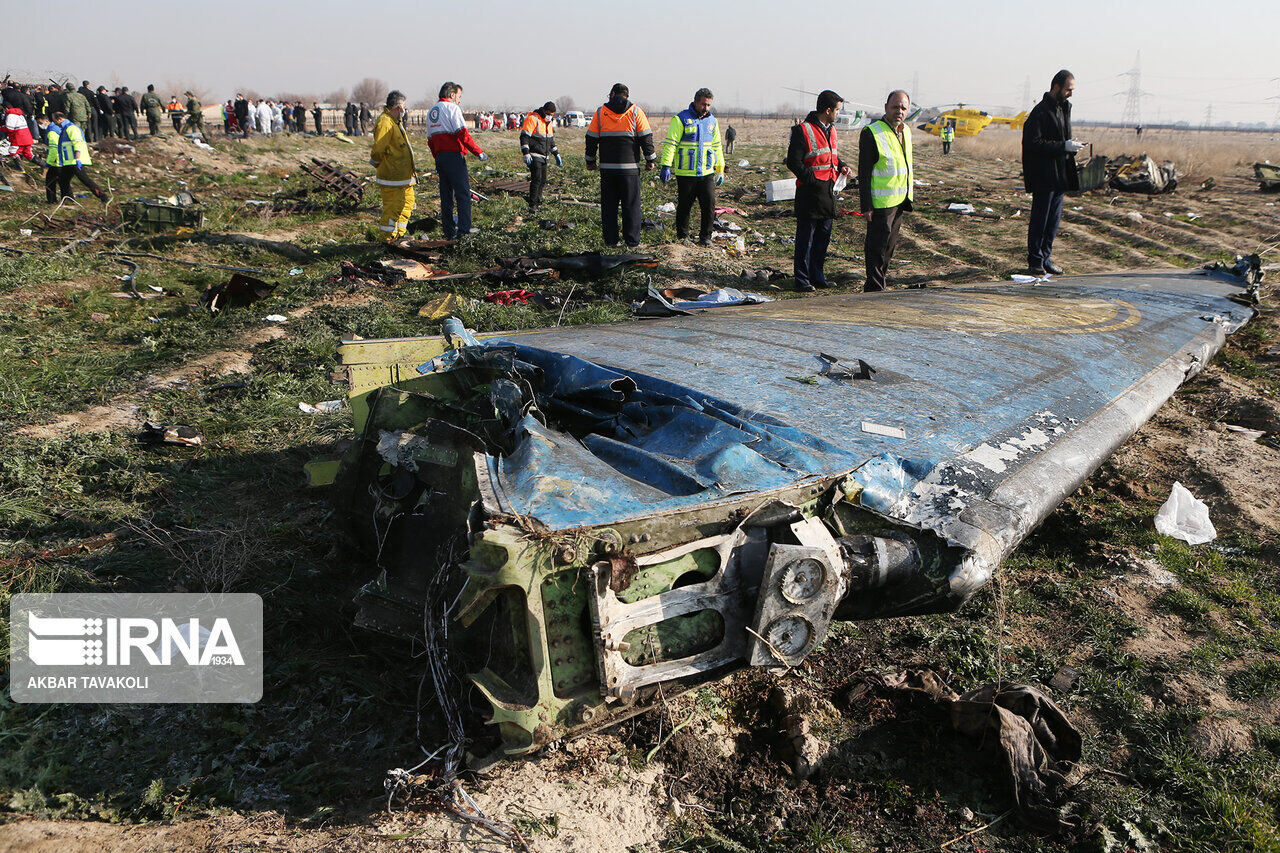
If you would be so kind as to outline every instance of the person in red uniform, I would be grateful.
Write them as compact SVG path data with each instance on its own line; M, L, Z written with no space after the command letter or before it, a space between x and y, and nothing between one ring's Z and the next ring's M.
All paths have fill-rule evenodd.
M468 128L459 105L463 90L459 84L451 81L443 84L439 93L439 100L428 112L428 143L434 158L440 182L442 229L447 240L465 236L471 232L471 199L468 173L465 158L467 152L473 153L483 162L489 157L475 141ZM457 210L456 221L454 214L455 202Z

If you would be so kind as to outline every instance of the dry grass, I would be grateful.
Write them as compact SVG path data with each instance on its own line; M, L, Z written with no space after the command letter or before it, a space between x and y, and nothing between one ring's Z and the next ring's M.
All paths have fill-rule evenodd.
M1109 128L1077 127L1075 135L1078 140L1093 144L1095 153L1110 158L1123 154L1136 155L1144 153L1161 162L1172 160L1184 180L1198 181L1243 173L1252 175L1252 163L1263 160L1280 161L1280 141L1268 134L1221 131L1172 130L1159 129L1146 130L1139 140L1132 131ZM956 140L956 148L972 155L1015 159L1020 157L1021 133L1014 130L990 129L975 137Z

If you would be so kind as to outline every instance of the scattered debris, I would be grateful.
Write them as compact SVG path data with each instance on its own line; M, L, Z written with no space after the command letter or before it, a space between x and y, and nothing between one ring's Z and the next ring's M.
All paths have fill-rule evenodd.
M660 205L656 209L656 211L662 213L672 213L676 212L676 206L674 202L667 202Z
M926 669L885 675L864 674L849 693L849 704L857 706L876 699L885 699L899 695L927 701L945 714L954 730L978 740L982 744L993 744L1002 752L1017 810L1024 823L1041 830L1055 830L1079 826L1070 809L1069 793L1083 776L1083 768L1078 764L1082 753L1082 736L1052 699L1033 686L1006 682L985 685L963 695L956 694L938 675Z
M337 400L323 401L313 405L303 402L298 403L299 410L308 414L328 414L337 412L341 410L343 406L343 400L339 399Z
M530 183L528 179L510 179L512 180L494 181L484 183L484 189L488 191L506 193L514 195L524 196L528 195L530 188Z
M154 232L165 231L181 227L198 228L204 224L204 209L188 191L182 190L172 196L163 199L153 198L141 198L122 203L120 207L122 218L126 226Z
M418 281L431 279L444 272L433 268L419 261L406 258L397 258L395 259L384 259L377 262L377 268L384 272L384 280L397 281Z
M844 365L840 358L826 353L818 352L816 356L823 364L819 374L836 381L853 380L874 380L875 369L862 359L856 359L857 365L856 371Z
M870 434L896 438L901 438L905 439L907 436L905 429L898 427L888 426L866 421L862 421L860 425L862 432Z
M489 293L483 297L485 301L501 305L526 304L535 298L536 294L531 291L522 289L501 291Z
M1175 165L1171 162L1158 164L1146 154L1135 157L1122 155L1109 161L1108 170L1111 175L1109 181L1110 186L1121 191L1148 194L1160 194L1173 192L1179 183Z
M1280 166L1275 165L1265 162L1255 163L1253 167L1262 192L1271 192L1280 191Z
M316 180L320 185L321 189L334 195L334 199L330 204L334 212L344 212L354 210L362 202L366 180L352 171L342 169L330 162L311 157L311 164L304 162L300 164L301 170ZM339 135L346 142L352 141Z
M1242 426L1231 424L1224 424L1224 428L1228 431L1240 434L1251 441L1256 441L1262 438L1266 435L1265 431L1247 428Z
M286 315L276 314L271 314L262 318L264 322L279 323L285 322L289 319Z
M170 425L158 426L146 421L137 439L143 444L156 445L162 444L195 447L203 444L203 434L194 427L182 425Z
M772 202L790 200L795 200L796 183L794 179L783 179L774 181L766 182L765 187L765 198L767 202Z
M422 306L417 313L421 317L430 320L441 320L454 314L460 309L476 305L476 300L459 296L453 293L447 293L433 299Z
M1207 505L1195 497L1179 482L1174 482L1170 496L1157 512L1154 522L1158 532L1194 545L1206 543L1216 538L1216 531L1210 520Z
M200 300L212 314L229 307L245 307L271 295L277 285L237 272L225 283L212 285L202 293Z
M638 316L647 317L675 316L699 309L772 302L773 298L757 293L730 288L714 288L701 293L699 288L692 288L687 285L660 291L651 286L645 299L632 305Z
M1011 274L1011 280L1019 284L1031 284L1046 283L1050 281L1052 277L1051 274L1046 273L1044 276L1035 276L1027 274Z
M1069 666L1062 666L1049 681L1047 686L1060 693L1065 693L1071 690L1078 680L1081 674L1079 670Z

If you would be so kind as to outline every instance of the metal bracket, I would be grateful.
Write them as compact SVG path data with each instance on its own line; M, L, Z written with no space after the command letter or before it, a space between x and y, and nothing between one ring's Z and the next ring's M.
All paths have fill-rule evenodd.
M791 529L800 545L774 544L771 549L757 599L751 639L750 665L770 667L791 667L797 665L822 641L845 590L842 559L837 542L820 519L815 517L792 523Z
M611 586L613 568L609 561L597 562L588 569L592 593L588 596L603 695L615 699L630 699L639 687L702 673L744 659L746 654L746 609L742 600L740 561L740 546L748 540L748 531L740 528L727 535L700 540L637 559L638 565L655 565L701 549L714 549L719 557L719 567L715 575L703 582L657 594L629 604L618 599ZM723 620L724 634L721 642L711 649L680 659L633 666L623 658L624 639L631 631L684 615L710 609L719 612Z

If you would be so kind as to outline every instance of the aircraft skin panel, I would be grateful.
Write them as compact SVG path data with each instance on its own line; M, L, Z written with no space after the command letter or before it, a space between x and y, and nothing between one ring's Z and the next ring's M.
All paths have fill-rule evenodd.
M884 454L937 461L968 452L984 463L991 481L1019 465L1023 454L1005 460L998 448L1036 420L1047 435L1061 435L1128 389L1208 328L1223 325L1233 330L1252 317L1252 310L1226 298L1242 288L1200 274L1077 277L1033 288L1010 285L900 291L873 296L837 295L704 312L700 315L643 322L502 334L518 344L577 356L624 373L635 373L680 385L799 428L865 459ZM834 380L818 375L824 363L816 353L835 355L848 367L863 358L876 372L872 380ZM864 432L862 422L902 429L902 438ZM814 378L814 386L788 377Z
M862 487L861 506L897 522L937 533L970 554L950 580L957 604L985 584L1000 561L1220 348L1227 334L1250 320L1254 311L1228 298L1243 291L1239 285L1198 272L1071 277L1033 287L1005 284L788 300L655 321L503 334L517 345L579 357L623 374L732 404L742 412L796 428L835 449L817 457L827 468L808 472L827 478L849 473ZM644 500L612 504L606 476L591 486L590 511L559 512L556 496L538 492L535 506L514 504L515 511L536 516L551 529L570 529L637 517ZM818 353L838 358L841 367L856 368L860 358L874 369L873 379L830 378ZM592 479L589 462L576 461L573 480L585 485ZM779 485L761 480L762 495Z

